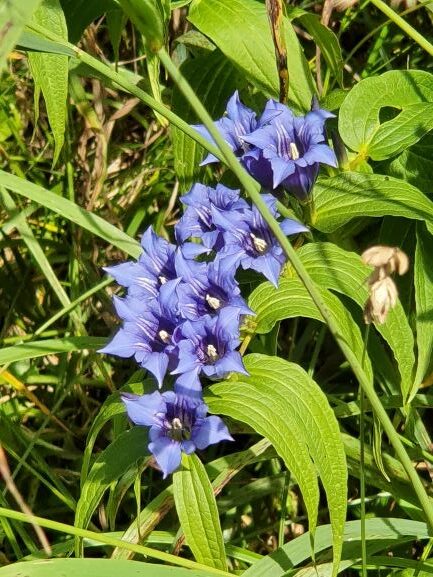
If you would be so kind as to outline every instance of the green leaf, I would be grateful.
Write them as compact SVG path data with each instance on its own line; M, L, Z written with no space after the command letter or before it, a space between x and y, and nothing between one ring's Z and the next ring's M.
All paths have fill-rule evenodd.
M275 552L258 561L243 573L244 577L283 577L287 571L309 559L311 555L309 534L307 533L284 545ZM365 523L367 541L376 542L378 546L376 550L384 549L389 545L420 539L429 539L429 533L427 525L417 521L395 518L366 518ZM343 541L348 544L353 543L357 549L352 557L356 559L360 557L361 526L360 521L350 521L345 523ZM332 543L331 525L324 525L317 528L315 540L315 552L318 553L330 547Z
M92 350L102 348L106 343L108 339L99 337L67 337L60 339L49 339L38 341L24 343L4 348L0 351L0 365L53 354L57 354L89 349Z
M147 457L148 431L146 427L135 427L121 434L103 451L98 455L82 488L75 515L75 527L87 528L92 516L105 492L113 482L118 480L125 472L136 465L137 461L142 460Z
M211 116L215 119L223 115L227 101L234 91L243 84L240 74L219 50L215 51L194 59L189 59L182 64L181 71L193 88ZM204 149L182 131L173 126L172 135L174 148L175 166L176 173L180 181L181 191L187 191L195 181L203 181L204 169L198 165L203 157ZM199 122L193 110L176 86L173 90L172 110L190 124Z
M19 38L25 25L28 23L41 0L7 0L0 3L0 73L6 62L9 52L13 49Z
M55 142L53 166L57 161L64 142L64 135L66 126L67 106L68 70L68 57L63 55L31 52L28 56L30 68L37 91L41 90L45 101L48 118ZM43 0L34 13L32 22L42 26L67 41L68 35L65 18L59 0Z
M333 290L346 295L363 308L368 297L368 292L365 282L371 271L370 267L365 266L358 254L346 251L331 243L316 243L305 244L299 251L299 255L303 263L313 280L321 287ZM401 378L401 387L403 398L406 399L412 385L414 367L415 363L413 334L401 303L399 301L388 315L386 323L381 325L374 325L376 329L387 342L392 350L398 365Z
M418 362L414 385L414 389L411 391L412 395L416 394L417 389L422 381L432 369L433 361L433 262L432 239L422 224L418 224L417 229L417 241L415 257L414 281L415 287L416 317L417 346L418 354Z
M359 152L365 157L370 156L375 160L381 160L397 154L416 142L433 127L433 74L421 71L403 71L393 70L381 75L364 79L352 88L341 106L339 117L339 132L346 145L355 151ZM391 107L401 111L398 116L385 122L380 123L380 112L383 107Z
M24 50L57 54L73 57L76 56L75 52L67 46L64 46L59 43L48 40L30 31L27 30L22 33L18 41L17 47Z
M75 203L64 198L24 179L0 170L0 184L9 190L19 194L51 210L105 240L136 259L142 252L139 243L122 231L118 229L100 217L80 207Z
M343 87L343 59L340 45L337 36L326 26L320 22L320 18L316 15L299 8L291 6L286 6L286 12L288 17L291 21L298 20L305 28L312 37L319 48L333 75L336 79L339 85Z
M302 493L308 514L311 536L315 533L318 508L318 496L317 473L323 484L327 498L333 533L335 573L339 563L346 512L347 470L344 451L337 420L321 389L300 366L277 357L254 354L244 358L245 365L250 377L236 375L229 381L211 386L212 397L207 396L207 402L211 411L229 416L247 424L270 441L298 482Z
M411 219L425 221L430 232L433 232L433 203L421 191L401 180L377 174L355 173L345 172L331 178L319 180L314 188L314 194L316 213L313 227L323 232L332 232L356 217L382 217L386 215L407 217Z
M255 333L265 334L271 331L276 322L285 319L297 317L312 318L324 322L320 313L302 282L296 278L280 278L279 287L275 288L270 282L261 283L251 294L248 301L249 307L256 313L251 322ZM321 289L322 296L330 312L338 321L343 336L360 361L363 357L363 339L359 328L353 320L350 314L337 297L325 289ZM371 364L367 355L364 361L364 370L372 381L372 373Z
M125 13L143 35L145 37L147 48L152 52L157 52L165 44L166 28L166 6L167 0L117 0Z
M255 87L264 92L266 96L278 99L279 93L279 83L274 50L267 14L264 5L254 0L194 0L190 6L188 18L200 31L210 38L227 57ZM310 109L314 86L308 65L290 21L284 18L284 27L287 52L289 56L288 63L290 83L289 101L297 110L306 111Z
M29 577L120 577L214 577L213 573L209 572L186 569L136 561L130 561L107 559L80 559L67 558L63 559L47 559L17 563L13 563L0 569L0 577L16 577L20 575Z
M173 489L176 509L181 523L181 527L186 536L186 540L197 562L223 570L227 571L226 555L218 511L211 483L204 467L199 458L195 454L189 455L183 454L181 469L173 474Z

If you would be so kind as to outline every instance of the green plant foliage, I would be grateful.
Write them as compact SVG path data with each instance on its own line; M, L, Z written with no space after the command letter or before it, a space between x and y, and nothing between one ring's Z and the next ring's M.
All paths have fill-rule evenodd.
M385 215L400 216L411 219L425 221L430 232L433 232L433 203L421 191L401 180L377 174L365 174L353 172L347 172L337 176L318 182L315 188L315 199L316 211L314 225L318 230L325 232L332 232L356 217L380 217Z
M343 527L346 513L346 469L344 453L337 422L321 390L311 378L297 365L278 358L259 355L249 355L245 360L245 365L250 375L212 386L212 396L206 399L212 411L225 414L244 422L269 439L287 466L294 474L300 486L309 515L310 535L315 536L318 500L316 471L325 488L333 532L334 559L335 571L338 566L341 552Z
M197 562L223 570L227 570L223 538L217 507L211 484L203 465L195 454L183 456L181 469L173 475L173 491L176 508L187 542L192 551Z
M209 37L226 56L242 73L245 77L268 96L278 98L279 84L269 27L264 6L255 0L193 0L189 12L189 20L204 34ZM289 68L290 80L289 100L299 110L309 110L311 103L311 99L314 92L311 76L308 70L308 66L290 22L286 19L284 26L287 51L290 56Z
M31 18L41 0L7 0L1 3L0 10L0 72L4 68L8 54L14 47L18 40L25 25Z
M41 91L43 95L47 111L48 118L55 142L53 165L56 164L63 146L67 112L66 102L68 85L68 56L40 53L29 53L28 58L32 75L35 82L35 99L36 121L37 122L39 105L38 101ZM32 21L51 31L67 41L68 35L66 21L61 7L60 0L43 0L34 13Z

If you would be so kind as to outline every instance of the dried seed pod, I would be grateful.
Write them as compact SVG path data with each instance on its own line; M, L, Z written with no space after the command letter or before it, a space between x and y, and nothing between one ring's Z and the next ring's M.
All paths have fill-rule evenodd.
M396 247L391 247L380 245L371 247L362 253L361 257L364 263L374 266L376 269L379 268L383 269L384 276L397 272L400 276L406 273L409 267L409 261L407 256L403 251Z
M367 324L374 322L380 324L384 323L390 310L397 304L398 294L397 288L393 280L388 276L385 277L375 282L370 285L370 295L364 309L364 319Z

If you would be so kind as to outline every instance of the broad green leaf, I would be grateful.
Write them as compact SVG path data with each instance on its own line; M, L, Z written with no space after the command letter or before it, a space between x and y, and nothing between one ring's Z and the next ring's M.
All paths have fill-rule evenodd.
M432 190L431 175L433 172L433 135L430 133L424 137L421 141L402 152L401 154L385 164L385 169L379 172L385 172L391 176L399 178L416 187L426 194L431 194Z
M58 559L47 559L17 563L13 563L0 569L0 577L67 577L165 577L210 577L216 575L210 572L198 571L143 562L106 559L87 558L85 559L62 558Z
M424 378L427 376L433 365L433 244L432 237L426 232L425 227L421 224L417 224L417 243L415 257L415 271L414 278L415 288L417 345L418 355L418 362L414 385L414 389L411 391L412 395L416 394L418 387Z
M196 454L188 455L183 454L181 469L173 474L173 490L176 508L186 540L197 562L206 565L227 571L227 565L224 544L218 511L211 483L204 467Z
M30 68L35 84L36 94L35 98L39 97L39 90L43 93L49 122L55 143L53 166L57 161L64 142L64 135L66 126L67 108L68 70L68 57L56 54L31 52L28 56ZM68 35L65 17L59 0L42 0L36 11L34 12L32 22L42 26L63 39L67 41Z
M425 134L433 128L433 75L427 72L413 70L409 71L393 70L380 75L364 79L352 88L341 106L339 117L339 132L346 145L366 157L370 156L374 160L383 160L399 153L418 141ZM381 108L390 107L400 110L400 114L391 120L381 123L380 118Z
M66 353L74 351L85 350L87 349L92 350L102 348L106 343L108 339L99 337L66 337L59 339L49 339L25 343L3 348L0 352L0 365L13 362L55 354Z
M135 427L121 434L103 451L98 455L82 488L75 515L75 527L87 528L92 516L104 494L113 481L117 481L129 468L136 467L137 461L142 460L147 457L148 429L144 427Z
M113 49L114 55L114 60L117 66L119 58L119 51L122 34L125 28L126 22L127 20L124 14L120 8L116 8L107 12L106 17L107 24L107 28L111 44Z
M433 233L433 202L426 197L421 191L402 180L377 174L372 174L344 172L332 178L319 180L314 188L314 194L316 213L313 227L323 232L332 232L353 219L359 217L382 217L386 215L399 216L411 219L425 221L429 231Z
M247 450L229 455L215 460L204 466L212 482L213 489L215 493L219 492L224 485L246 466L274 456L274 453L267 440L261 440ZM137 543L148 535L174 505L173 486L171 485L151 501L140 513L137 519L133 521L123 535L122 540ZM115 558L131 558L134 553L117 547L111 556ZM224 508L219 499L217 503L220 510L226 510L236 505L231 503Z
M142 253L139 243L122 231L118 229L100 217L82 208L73 202L62 197L24 179L0 170L0 184L9 190L19 194L51 210L105 240L133 257L137 258Z
M30 31L26 30L20 36L17 47L24 50L31 51L49 53L73 57L76 56L75 52L70 48L59 43L48 40Z
M30 20L34 12L38 6L41 0L3 0L0 4L0 73L5 65L8 54L18 41L24 27Z
M124 12L142 34L146 41L146 46L149 51L156 52L164 46L166 33L166 14L167 0L118 0L118 2Z
M346 295L363 308L368 297L368 292L365 281L372 270L364 264L358 254L346 251L331 243L320 243L316 242L305 245L300 249L298 254L313 280L321 287L333 290ZM414 367L415 363L413 334L401 303L399 301L395 308L390 311L385 324L375 325L376 329L388 343L396 359L401 377L401 387L403 398L406 399L412 385Z
M300 487L308 514L310 530L313 537L316 527L318 499L317 474L321 480L325 489L333 532L335 572L339 563L346 512L347 470L344 451L337 420L324 394L319 387L300 366L277 357L253 354L244 358L245 366L250 376L235 375L231 380L211 386L212 397L207 396L207 402L211 411L229 416L247 424L270 441L288 468L294 475Z
M189 59L182 64L181 71L193 88L211 116L216 119L222 116L229 98L237 88L240 88L243 82L239 73L219 50L216 50L197 58ZM173 126L172 133L176 173L179 179L182 192L188 190L194 182L203 180L204 170L199 164L203 157L204 149L182 131ZM191 107L176 86L173 90L172 105L172 110L190 124L198 124L199 121Z
M279 93L279 83L274 50L269 24L264 4L253 0L194 0L190 6L188 18L198 29L212 40L216 45L255 87L264 92L266 96L278 99ZM299 110L306 111L310 109L314 86L308 65L290 21L284 18L285 39L287 50L290 88L289 93L289 103Z
M271 283L265 282L258 286L251 294L248 301L248 305L257 315L250 320L255 333L265 334L271 331L276 322L285 319L299 317L312 318L324 322L321 314L312 300L308 292L299 279L295 278L280 278L279 287L275 288ZM322 296L330 312L340 327L341 336L345 338L347 343L357 356L361 363L363 356L363 339L359 328L347 310L336 296L325 289L321 289ZM364 361L364 370L372 381L372 373L371 364L367 355Z
M318 15L312 13L296 7L291 6L287 6L286 11L288 18L292 21L297 19L312 37L320 49L323 56L339 85L343 86L343 59L340 45L337 36L326 26L321 23Z
M417 521L395 518L366 518L365 523L367 541L377 543L377 551L384 549L389 545L408 542L408 541L429 538L429 531L426 524ZM284 545L275 552L258 561L242 574L246 577L282 577L288 571L309 559L311 554L309 534L307 533ZM359 558L361 545L361 526L360 521L347 521L344 527L344 543L354 543L356 547L355 558ZM315 552L318 553L330 547L332 543L331 525L324 525L317 528L315 540Z

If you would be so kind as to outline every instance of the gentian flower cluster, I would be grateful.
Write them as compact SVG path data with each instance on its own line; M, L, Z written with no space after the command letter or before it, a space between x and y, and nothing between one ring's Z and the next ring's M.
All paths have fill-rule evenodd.
M262 186L271 191L280 186L293 194L300 200L306 200L317 177L320 163L336 167L337 161L334 151L325 143L324 127L326 119L334 117L332 113L322 109L314 102L312 110L304 116L295 116L288 107L271 99L267 103L260 118L256 119L256 113L242 104L236 91L228 102L225 116L214 123L247 170ZM212 138L206 128L198 124L195 129L212 142ZM216 157L210 154L205 159L202 164L206 164L219 161Z
M165 477L179 466L182 452L188 454L223 440L233 440L220 417L207 415L207 408L202 399L202 380L223 379L233 372L247 374L239 350L242 316L253 315L242 296L236 276L238 268L251 269L261 274L276 286L285 260L282 249L258 210L241 197L240 192L218 184L214 188L197 183L180 199L186 209L175 227L176 245L160 237L150 227L143 235L141 241L143 251L137 262L128 261L105 269L126 291L124 298L114 297L114 307L123 324L111 341L101 352L131 358L153 375L159 388L173 382L173 390L142 395L123 394L122 398L131 421L137 425L149 427L150 448ZM257 121L254 113L242 104L236 92L228 104L227 115L216 124L246 166L248 162L267 163L274 182L285 183L300 167L304 167L316 157L306 149L315 149L321 160L333 162L320 134L326 114L318 110L301 126L287 108L270 100L261 118ZM307 228L296 220L280 218L275 197L267 192L262 198L286 235L307 232ZM270 131L272 125L279 135L286 131L293 140L292 145L275 140ZM293 151L302 144L304 165ZM279 168L278 161L294 167L293 171ZM292 124L291 132L287 132L289 119ZM211 156L206 162L215 161Z

